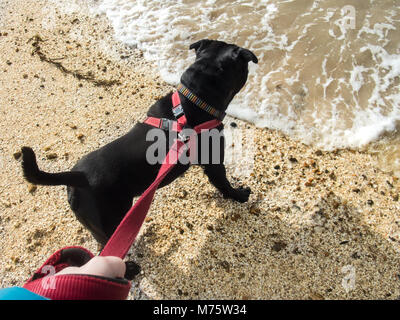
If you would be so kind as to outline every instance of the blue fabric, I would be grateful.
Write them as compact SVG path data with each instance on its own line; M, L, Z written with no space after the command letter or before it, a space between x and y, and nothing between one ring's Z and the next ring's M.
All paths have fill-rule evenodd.
M0 289L0 300L48 300L47 298L43 297L32 292L26 289L19 287L12 287L10 288Z

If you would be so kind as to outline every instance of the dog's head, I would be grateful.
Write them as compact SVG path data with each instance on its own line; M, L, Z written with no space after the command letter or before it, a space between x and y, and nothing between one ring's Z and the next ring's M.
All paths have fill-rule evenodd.
M183 74L181 78L182 83L202 99L212 105L217 109L223 111L226 109L233 98L241 89L245 85L248 75L248 63L251 61L258 64L258 59L250 50L220 41L204 39L192 44L190 48L196 50L196 60Z

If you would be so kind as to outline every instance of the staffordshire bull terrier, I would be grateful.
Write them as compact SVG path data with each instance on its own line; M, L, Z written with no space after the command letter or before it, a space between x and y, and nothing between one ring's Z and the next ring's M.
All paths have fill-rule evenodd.
M111 236L131 206L134 197L142 194L154 180L160 168L161 164L149 164L146 158L146 151L152 142L146 140L146 135L153 127L144 123L137 123L128 133L103 147L84 156L69 172L49 173L40 170L37 164L35 154L30 147L22 147L22 166L25 179L34 184L53 186L66 184L69 203L77 218L103 246ZM225 111L233 98L245 84L248 76L248 65L250 61L258 63L256 56L249 50L219 41L204 39L189 46L197 52L195 62L182 74L181 83L193 93L221 112ZM203 168L210 181L225 197L241 202L247 202L250 192L249 188L233 188L227 179L223 159L224 155L222 142L219 156L221 161L217 164L204 164ZM214 119L212 115L201 109L180 93L181 102L188 124L192 128L207 121ZM149 117L165 118L175 120L172 110L171 92L151 106L147 113ZM185 165L178 162L159 187L167 185L185 172L190 164ZM223 130L222 124L218 129ZM171 141L166 142L171 146Z

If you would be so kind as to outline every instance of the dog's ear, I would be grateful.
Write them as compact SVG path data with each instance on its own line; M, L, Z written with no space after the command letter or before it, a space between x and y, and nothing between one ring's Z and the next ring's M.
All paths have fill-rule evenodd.
M203 39L203 40L198 41L190 45L189 50L195 49L196 53L203 49L211 43L212 41L207 39Z
M249 51L251 50L241 48L240 53L239 51L239 56L241 56L246 62L250 62L251 61L257 64L258 63L258 59L253 52Z

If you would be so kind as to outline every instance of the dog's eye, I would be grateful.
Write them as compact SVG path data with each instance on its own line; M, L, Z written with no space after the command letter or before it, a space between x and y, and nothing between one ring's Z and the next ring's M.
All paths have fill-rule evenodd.
M238 59L238 58L240 55L240 48L238 47L236 47L232 50L231 55L234 60Z

